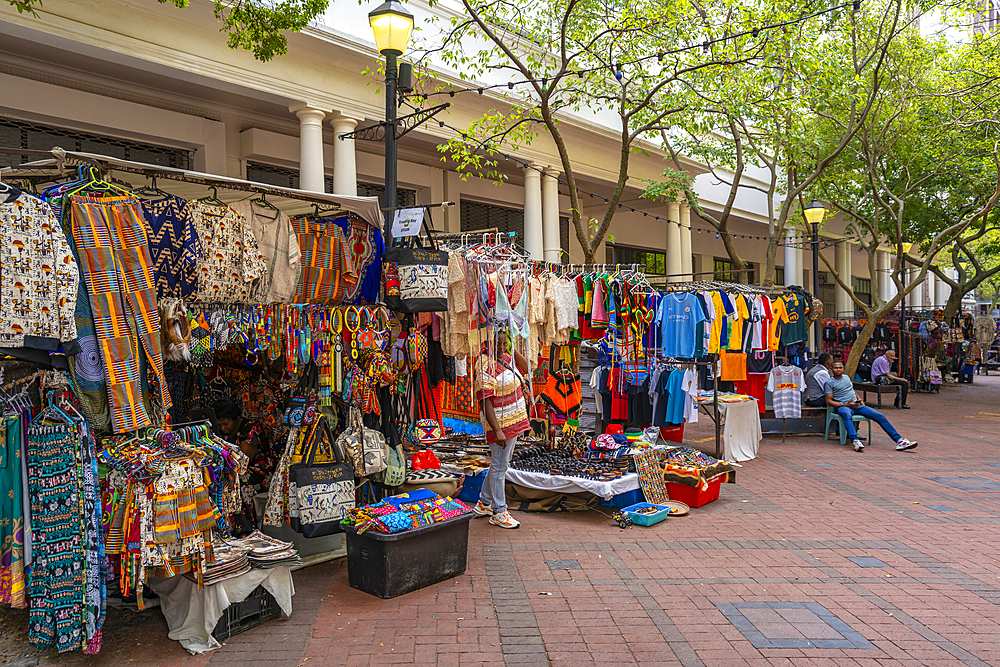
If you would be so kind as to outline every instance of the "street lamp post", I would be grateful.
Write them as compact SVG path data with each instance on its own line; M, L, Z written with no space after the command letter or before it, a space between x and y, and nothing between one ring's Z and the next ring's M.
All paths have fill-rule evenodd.
M899 242L899 248L902 270L900 278L903 296L901 297L900 302L899 329L900 334L899 349L900 368L899 369L900 375L902 375L902 361L905 357L904 347L907 339L903 336L904 330L906 303L908 297L905 293L907 276L907 261L906 256L911 249L913 244L904 238Z
M814 198L809 205L803 212L804 216L812 231L812 237L811 241L812 249L813 297L819 299L819 280L818 276L819 270L819 228L827 210ZM815 346L814 355L818 356L821 338L821 321L817 319L814 325L814 334Z
M392 213L397 207L397 162L396 131L397 79L398 75L397 58L402 55L409 41L414 24L414 16L395 0L388 0L368 14L378 51L386 58L385 75L386 111L384 140L385 146L385 201L384 208ZM388 221L391 230L392 219Z

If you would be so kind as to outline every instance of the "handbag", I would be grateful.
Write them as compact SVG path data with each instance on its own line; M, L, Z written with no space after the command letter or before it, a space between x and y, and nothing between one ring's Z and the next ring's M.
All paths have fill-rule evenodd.
M415 328L409 332L407 339L407 350L408 360L411 366L420 366L426 360L428 353L428 346L426 333L421 328Z
M387 277L385 303L390 310L403 313L436 312L447 311L448 279L448 251L435 249L432 239L430 247L410 247L394 246L387 249L383 256L384 273ZM425 211L424 227L427 231L427 219L429 212ZM414 237L414 244L419 244L418 237Z
M316 464L315 460L321 441L331 445L328 439L329 432L325 427L325 418L321 417L311 428L307 444L308 449L302 463L289 466L288 513L290 527L307 538L320 537L342 532L341 522L347 512L355 507L354 474L349 463L343 462Z
M311 362L308 371L302 375L290 399L282 419L282 424L296 429L304 424L312 423L318 400L318 367Z
M360 477L373 475L384 471L388 468L386 443L382 432L363 426L361 411L357 408L351 405L348 418L349 428L343 434L344 439L343 446L351 452L356 475Z

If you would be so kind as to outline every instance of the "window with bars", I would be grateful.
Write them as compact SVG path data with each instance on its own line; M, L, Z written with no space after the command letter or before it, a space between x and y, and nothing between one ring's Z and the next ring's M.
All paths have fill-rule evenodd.
M784 286L785 284L785 276L784 267L775 267L775 273L774 284Z
M462 199L461 203L460 222L462 232L473 232L485 229L494 229L501 233L515 232L518 244L524 245L524 208L505 207ZM569 217L560 217L560 245L564 262L568 257L567 249L569 244Z
M713 267L714 279L729 282L740 282L740 275L746 275L746 284L756 284L757 280L757 268L755 264L747 262L746 271L741 274L735 272L734 265L730 259L714 258Z
M606 261L611 264L637 264L643 267L644 272L649 275L666 275L666 261L665 252L610 244L606 244Z
M247 166L247 180L282 187L299 189L299 174L297 170L258 162L248 161ZM383 185L360 182L357 185L358 196L375 196L379 198L380 206L385 207L385 189ZM397 188L397 205L402 206L415 206L417 191L411 189ZM324 179L324 190L331 193L333 189L333 177L328 175Z
M871 305L872 301L872 289L871 280L857 277L852 277L852 287L856 296L867 305Z
M184 169L192 169L192 151L172 148L61 128L5 118L0 118L0 147L47 151L57 146L70 151L91 153L155 165ZM0 154L0 166L11 166L38 159L36 155Z

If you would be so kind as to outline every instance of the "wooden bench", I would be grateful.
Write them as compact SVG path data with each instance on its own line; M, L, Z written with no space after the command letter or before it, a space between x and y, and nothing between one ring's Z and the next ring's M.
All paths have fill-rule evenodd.
M1000 370L1000 362L992 361L988 361L986 362L982 362L979 366L979 371L980 373L988 376L990 370Z
M773 410L769 409L760 415L761 428L763 435L777 436L782 435L809 435L813 434L820 435L824 433L826 409L807 406L803 404L801 410L801 417L783 420L775 417Z
M877 407L881 409L882 405L881 397L884 390L895 394L897 404L900 396L901 387L896 385L880 385L872 383L854 382L853 384L855 391L861 391L863 395L863 399L867 404L867 392L872 392L877 393Z

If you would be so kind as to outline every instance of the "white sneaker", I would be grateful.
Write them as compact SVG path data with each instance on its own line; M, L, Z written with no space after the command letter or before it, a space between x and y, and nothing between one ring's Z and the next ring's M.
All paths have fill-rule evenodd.
M489 519L489 523L493 525L508 529L517 529L521 524L511 516L506 510L498 514L495 514Z
M918 446L918 443L914 441L910 441L904 438L902 438L897 442L896 451L903 451L912 449Z
M476 505L472 507L472 511L479 517L488 516L492 516L493 512L491 508L483 503L482 501L478 501Z
M860 452L864 450L864 445L860 439L854 439L853 441L853 445L856 452Z

